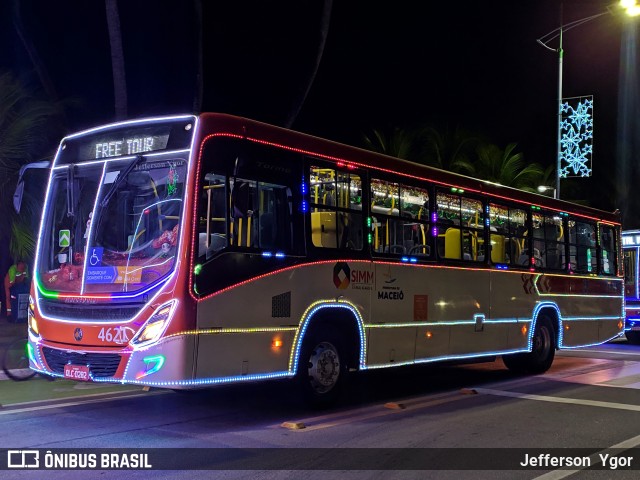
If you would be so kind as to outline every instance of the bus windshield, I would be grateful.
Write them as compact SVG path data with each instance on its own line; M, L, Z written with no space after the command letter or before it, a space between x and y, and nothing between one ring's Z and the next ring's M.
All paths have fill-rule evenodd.
M40 285L45 291L75 293L135 292L165 278L173 269L180 232L187 162L186 157L174 154L148 158L141 155L102 163L72 165L54 170L50 190L49 211L45 221L37 269Z

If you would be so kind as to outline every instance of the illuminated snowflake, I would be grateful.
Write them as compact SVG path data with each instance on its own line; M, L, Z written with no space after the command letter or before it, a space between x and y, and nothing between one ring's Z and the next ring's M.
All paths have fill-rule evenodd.
M559 178L576 177L591 177L591 166L593 131L593 98L590 96L571 99L578 102L571 105L568 101L560 105L560 111L562 118L560 127L561 131L561 145L560 160L561 168L559 174Z

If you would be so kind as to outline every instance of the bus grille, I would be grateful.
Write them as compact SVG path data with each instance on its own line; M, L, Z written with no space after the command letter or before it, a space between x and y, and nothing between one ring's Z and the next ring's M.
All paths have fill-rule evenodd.
M120 306L108 305L81 305L64 304L48 300L41 300L39 305L44 314L56 317L68 318L72 318L76 320L102 320L107 321L128 320L134 317L143 308L144 304L124 305Z
M50 369L55 373L60 374L64 374L64 367L66 364L79 365L88 365L92 376L95 378L108 377L112 377L115 373L119 365L121 357L119 354L91 353L71 352L47 347L43 347L43 354Z

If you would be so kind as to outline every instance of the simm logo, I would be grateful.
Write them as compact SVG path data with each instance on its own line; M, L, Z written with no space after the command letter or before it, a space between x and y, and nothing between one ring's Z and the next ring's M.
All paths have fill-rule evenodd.
M349 287L350 282L351 270L349 266L346 262L339 262L334 266L333 275L333 282L337 289L345 289Z
M346 262L339 262L334 266L333 277L334 286L339 289L346 289L350 287L355 290L372 290L374 282L375 276L373 272L369 270L352 269Z

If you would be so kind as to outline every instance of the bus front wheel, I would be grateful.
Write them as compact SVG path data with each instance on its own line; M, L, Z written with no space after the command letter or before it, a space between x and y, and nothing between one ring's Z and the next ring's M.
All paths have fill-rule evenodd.
M336 401L343 390L348 372L345 353L340 340L337 336L328 333L324 334L320 332L312 334L304 340L299 362L298 379L306 399L311 404L317 406L326 406Z
M540 315L537 319L532 339L532 348L531 352L506 355L503 356L503 361L509 370L520 373L528 373L537 374L546 372L552 365L555 355L555 332L551 320L545 315Z

